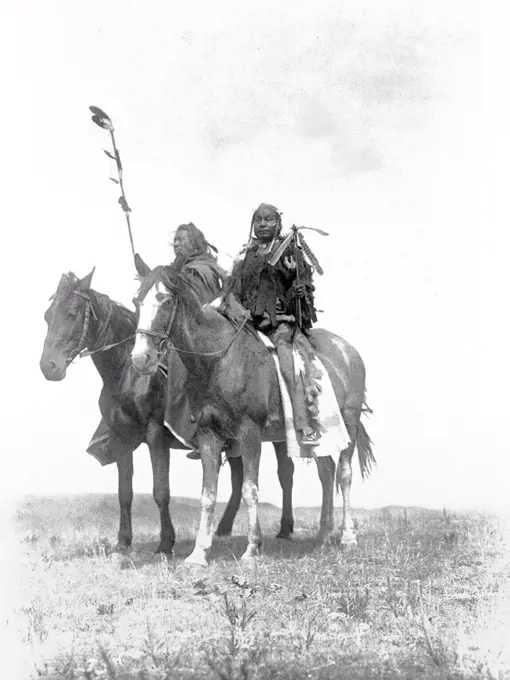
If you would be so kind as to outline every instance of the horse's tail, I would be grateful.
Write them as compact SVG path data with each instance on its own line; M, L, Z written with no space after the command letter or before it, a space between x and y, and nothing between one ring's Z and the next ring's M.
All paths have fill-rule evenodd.
M364 425L361 421L358 424L355 444L358 451L358 457L362 478L365 479L369 476L373 468L377 463L372 448L373 443L370 438ZM335 481L337 494L340 490L341 465L339 461L336 472L336 477ZM364 401L362 409L362 413L372 413L372 411Z
M363 479L367 478L370 474L374 466L376 466L376 460L372 450L372 442L363 423L360 420L358 427L356 441L358 452L358 457L361 474Z

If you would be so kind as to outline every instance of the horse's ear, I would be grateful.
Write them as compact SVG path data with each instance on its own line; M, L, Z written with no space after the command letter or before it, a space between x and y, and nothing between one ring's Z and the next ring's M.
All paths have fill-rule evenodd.
M134 257L135 267L139 276L143 278L151 271L150 267L146 264L137 252Z
M91 282L95 271L95 267L94 267L91 272L82 279L79 280L78 285L77 287L81 290L88 291L90 288Z

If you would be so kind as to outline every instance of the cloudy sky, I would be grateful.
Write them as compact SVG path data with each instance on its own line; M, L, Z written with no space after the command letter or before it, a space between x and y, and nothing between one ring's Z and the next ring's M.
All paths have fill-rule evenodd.
M508 276L506 272L507 186L508 102L502 95L506 69L496 50L500 36L493 16L473 2L377 0L258 3L91 0L85 3L23 1L5 9L3 49L15 55L3 111L4 208L2 216L5 329L2 335L4 428L1 445L10 470L1 483L9 493L41 492L116 491L116 470L102 467L84 452L98 421L99 379L89 358L72 367L64 383L47 383L37 367L46 331L43 315L62 272L70 270L82 277L96 265L93 287L128 305L136 289L124 218L117 202L117 187L107 179L113 169L101 149L108 146L108 135L90 122L88 105L101 106L112 116L124 165L127 196L131 206L136 248L152 266L171 260L171 233L180 222L193 220L219 248L225 265L247 237L251 213L261 201L278 204L288 227L294 222L326 229L330 237L311 236L309 240L326 272L317 282L320 324L342 335L361 352L367 366L369 402L375 412L367 423L380 467L363 485L356 470L352 503L365 507L399 503L450 507L505 502L508 492ZM201 467L177 451L172 458L172 494L199 496ZM296 503L316 503L320 500L319 483L301 463L296 474ZM270 448L262 458L261 499L276 502L280 497ZM150 466L145 446L136 454L135 490L151 490ZM229 492L226 472L221 481L221 498Z

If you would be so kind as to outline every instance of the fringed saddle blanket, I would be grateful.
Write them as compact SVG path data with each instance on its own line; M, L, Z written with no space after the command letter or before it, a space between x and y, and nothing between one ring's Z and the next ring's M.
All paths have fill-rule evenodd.
M269 338L262 333L258 332L259 337L265 346L269 349L274 360L279 384L284 415L285 431L288 456L298 458L311 458L327 456L332 456L337 464L341 452L351 443L329 375L323 364L318 357L314 356L312 362L314 370L321 388L318 398L318 419L322 434L319 445L314 447L300 445L294 425L292 404L288 388L281 371L275 347Z

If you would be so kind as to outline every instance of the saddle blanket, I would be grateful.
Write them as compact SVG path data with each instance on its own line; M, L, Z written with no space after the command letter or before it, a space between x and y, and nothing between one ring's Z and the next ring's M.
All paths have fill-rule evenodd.
M322 435L318 446L312 447L299 445L294 424L292 403L289 391L280 368L275 346L269 338L262 333L258 331L259 338L270 351L274 361L279 383L284 416L286 439L288 456L298 458L311 458L327 456L331 456L337 465L341 451L347 448L351 441L341 413L331 380L323 364L316 355L312 362L314 368L320 376L319 383L321 387L321 391L318 397L319 421L322 431Z

